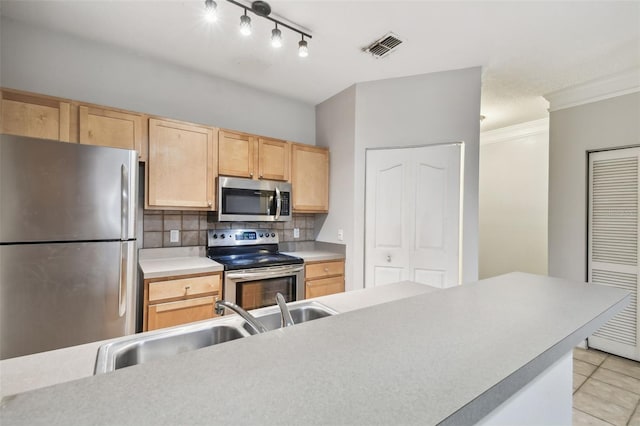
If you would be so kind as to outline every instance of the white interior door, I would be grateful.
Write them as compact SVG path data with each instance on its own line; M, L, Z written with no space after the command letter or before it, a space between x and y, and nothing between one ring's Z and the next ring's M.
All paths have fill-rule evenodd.
M639 268L638 257L639 231L639 172L640 148L623 149L591 153L589 157L589 224L588 281L593 284L617 287L630 291L632 298L630 305L608 322L588 339L589 346L632 359L640 360L640 352L638 342L638 318L637 301Z
M365 286L372 287L405 280L410 280L442 288L459 284L460 274L461 196L461 184L462 144L428 146L415 148L374 150L367 151L366 166Z

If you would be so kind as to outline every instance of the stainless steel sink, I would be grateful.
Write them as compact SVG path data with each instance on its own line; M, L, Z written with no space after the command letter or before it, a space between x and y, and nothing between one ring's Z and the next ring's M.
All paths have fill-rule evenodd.
M337 314L337 312L317 302L312 301L288 305L294 324L298 324L309 321ZM272 312L267 311L263 314L259 312L253 312L254 316L269 330L277 329L281 327L281 315L279 309ZM251 334L256 334L255 330L244 321L242 327Z
M218 344L253 335L255 331L238 315L231 316L155 331L127 337L103 345L99 347L94 374L100 374L110 372L122 368L170 357L180 353ZM315 301L292 302L288 307L295 324L313 320L339 313ZM277 306L254 310L252 314L270 331L281 327L281 314Z
M134 336L103 345L99 348L95 368L95 374L99 374L130 366L170 357L180 353L218 344L249 336L247 332L240 326L238 320L233 324L221 324L215 321L208 321L204 323L198 323Z

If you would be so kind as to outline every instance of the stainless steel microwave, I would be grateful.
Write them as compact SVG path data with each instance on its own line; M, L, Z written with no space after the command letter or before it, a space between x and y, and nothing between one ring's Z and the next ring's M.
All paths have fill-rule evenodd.
M290 221L292 216L291 211L291 184L286 182L226 177L218 177L218 221Z

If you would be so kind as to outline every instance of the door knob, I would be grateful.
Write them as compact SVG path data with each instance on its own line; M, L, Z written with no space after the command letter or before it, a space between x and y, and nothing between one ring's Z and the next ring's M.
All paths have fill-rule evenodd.
M391 262L391 256L389 255L388 254L386 258L387 262Z

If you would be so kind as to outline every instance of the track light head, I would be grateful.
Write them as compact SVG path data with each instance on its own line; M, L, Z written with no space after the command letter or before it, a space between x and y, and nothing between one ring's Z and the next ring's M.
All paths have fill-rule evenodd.
M252 31L251 23L251 19L247 14L246 10L245 8L245 13L240 18L240 31L242 35L247 36L251 35Z
M275 27L272 31L271 39L271 43L274 48L280 48L282 45L282 35L281 30L278 29L276 23L276 29Z
M206 21L211 22L215 22L217 19L217 3L213 0L205 0L205 8L204 17Z
M299 45L298 53L300 57L307 57L309 53L308 50L308 45L306 40L304 40L304 36L301 37L303 38L299 41L298 45Z

